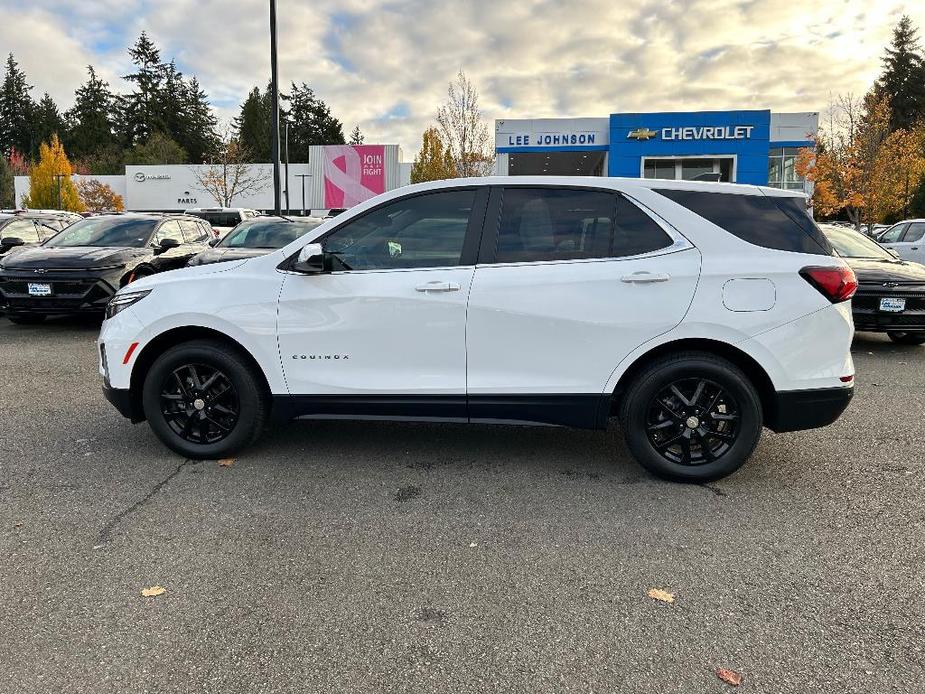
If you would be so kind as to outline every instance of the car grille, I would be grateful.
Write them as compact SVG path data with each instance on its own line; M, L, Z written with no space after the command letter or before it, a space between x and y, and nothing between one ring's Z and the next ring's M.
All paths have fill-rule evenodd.
M103 281L96 278L57 278L39 275L26 279L21 276L9 277L0 276L0 302L7 310L16 311L52 312L57 311L102 311L114 292L113 288ZM31 296L28 292L29 283L47 284L51 286L51 296Z
M852 301L852 309L855 327L860 330L880 330L925 329L925 286L920 284L912 285L900 285L896 287L884 287L882 283L861 284ZM905 310L900 313L880 311L880 299L887 297L902 298L906 300Z

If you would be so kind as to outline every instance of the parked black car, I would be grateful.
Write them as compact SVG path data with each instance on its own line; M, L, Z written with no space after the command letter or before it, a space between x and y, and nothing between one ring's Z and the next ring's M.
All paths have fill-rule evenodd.
M292 219L284 217L266 216L240 222L236 227L220 240L211 242L212 247L195 256L189 261L189 265L193 266L260 256L286 245L320 225L324 220L317 218L302 218Z
M207 248L212 235L208 223L188 215L127 214L95 216L76 222L39 246L20 250L0 259L0 307L14 323L38 323L50 314L102 314L111 296L122 286L140 277L184 266L193 255Z
M0 214L0 256L4 255L15 248L38 245L71 224L82 219L81 215L65 212L32 212L26 211L7 214Z
M902 260L879 244L852 229L823 224L820 227L836 251L848 262L858 278L858 289L852 300L852 309L855 328L862 331L885 332L896 343L919 345L925 343L925 265Z

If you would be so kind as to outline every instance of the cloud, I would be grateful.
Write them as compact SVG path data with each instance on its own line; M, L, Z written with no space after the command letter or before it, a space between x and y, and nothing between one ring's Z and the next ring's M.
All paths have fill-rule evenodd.
M810 5L749 0L639 0L617 4L609 0L475 0L465 3L436 3L431 0L314 0L310 3L279 1L280 81L306 82L328 102L348 132L358 123L370 141L401 144L409 159L446 93L447 84L461 68L479 85L486 118L603 116L618 111L768 108L779 111L824 109L832 93L863 93L880 71L880 56L900 15L907 12L925 33L925 5L894 0L846 3L841 0L821 0ZM175 58L183 72L197 75L225 120L233 116L250 87L267 83L269 75L268 4L246 0L101 0L78 4L65 0L0 0L0 46L15 53L38 92L48 90L62 106L70 105L73 90L83 81L85 64L92 62L118 88L125 88L118 77L129 69L125 49L146 29L167 58Z

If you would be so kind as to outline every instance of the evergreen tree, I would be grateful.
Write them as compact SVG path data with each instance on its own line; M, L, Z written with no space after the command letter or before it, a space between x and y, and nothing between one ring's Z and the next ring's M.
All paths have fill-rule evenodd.
M14 149L28 153L33 150L32 117L34 103L30 95L31 85L27 84L25 74L18 66L11 52L7 60L3 82L0 88L0 154L9 155Z
M270 88L263 92L258 87L254 87L241 106L240 113L234 120L233 124L241 144L252 156L255 162L269 162L271 157L271 130L272 102Z
M188 153L190 161L196 163L204 162L217 147L218 137L216 132L217 120L208 101L208 97L200 86L197 78L194 77L183 83L182 93L182 104L181 111L183 116L177 130L172 133L174 138Z
M145 143L154 132L163 132L167 126L163 121L162 95L164 84L164 66L162 65L159 51L146 33L142 32L139 38L129 52L137 71L123 77L128 81L133 83L135 88L130 94L119 97L119 129L123 144L127 147Z
M15 197L14 176L12 168L8 159L4 156L0 154L0 208L11 208L15 207Z
M66 142L69 149L74 157L83 158L98 156L101 151L114 148L117 142L114 132L114 98L109 88L108 83L98 78L93 67L88 65L88 80L75 91L75 105L64 114L68 125Z
M152 165L169 164L184 164L189 162L188 153L175 141L163 133L154 132L145 143L139 143L125 153L125 164L148 164Z
M364 142L364 136L361 131L359 125L357 124L351 134L349 144L354 145L362 145Z
M910 129L918 119L925 117L925 62L922 57L916 30L908 16L903 16L893 32L893 39L883 59L884 71L876 85L877 90L887 97L892 114L890 124L891 131L899 128Z
M51 96L46 92L33 110L33 142L39 144L51 140L52 135L64 136L66 129L64 120ZM38 145L31 154L33 158L38 157Z
M341 121L332 115L329 107L303 82L300 87L293 83L291 92L286 97L289 107L286 115L290 123L289 140L290 160L295 161L308 161L310 145L346 144Z

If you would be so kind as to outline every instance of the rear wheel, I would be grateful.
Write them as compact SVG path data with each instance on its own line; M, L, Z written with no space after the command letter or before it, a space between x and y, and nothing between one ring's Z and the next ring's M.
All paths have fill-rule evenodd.
M650 364L632 381L621 402L620 418L627 446L639 463L652 473L668 479L687 482L706 482L727 476L742 466L752 453L760 437L763 420L760 399L754 387L742 371L729 361L707 353L687 352L663 358Z
M170 348L155 361L145 379L142 396L145 415L155 433L169 448L186 457L201 459L226 457L254 442L263 430L267 414L267 402L261 382L239 352L215 341L193 341Z
M7 316L12 323L20 325L33 325L41 323L45 320L46 316L44 315L35 315L23 314L21 315L11 314Z
M921 333L915 333L891 331L886 334L892 341L899 344L910 345L920 345L925 344L925 334Z

